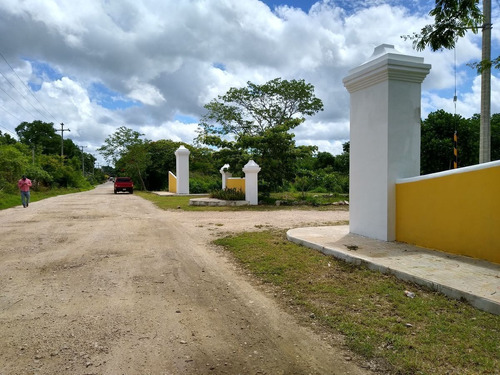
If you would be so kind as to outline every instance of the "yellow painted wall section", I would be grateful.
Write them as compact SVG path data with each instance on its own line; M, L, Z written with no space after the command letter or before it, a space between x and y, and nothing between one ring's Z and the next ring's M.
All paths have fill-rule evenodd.
M226 181L226 188L229 189L234 189L242 191L244 194L245 190L245 179L243 178L228 178Z
M401 182L396 185L396 240L424 247L485 260L496 263L500 263L500 164L496 161L491 167L476 169L468 167L464 173L459 168L452 173L410 182Z
M177 179L175 175L171 172L169 170L168 185L169 189L168 189L170 193L177 193Z

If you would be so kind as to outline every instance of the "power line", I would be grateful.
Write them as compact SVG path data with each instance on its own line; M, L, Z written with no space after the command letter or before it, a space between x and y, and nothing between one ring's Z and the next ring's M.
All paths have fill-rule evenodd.
M26 86L26 85L19 76L7 60L0 50L0 55L3 59L5 62L16 76L21 84L26 88L27 92L31 94L31 95L40 105L45 111L48 114L56 121L58 121L56 119L47 109L38 99L34 94L30 88ZM11 82L2 74L13 87L19 92ZM32 105L34 109L41 114L41 112ZM43 116L47 118L46 116L42 114L42 116ZM25 98L28 103L30 102Z
M4 106L0 105L0 109L1 109L8 114L13 117L17 119L17 120L22 122L23 120L18 117L10 112L11 111L7 110Z
M1 128L5 129L8 133L12 134L16 139L17 137L17 135L10 130L4 126L2 125L0 125Z
M48 118L37 109L31 102L27 100L26 96L18 90L6 76L1 72L0 71L0 75L4 77L4 78L17 92L21 97L25 99L26 102L42 116L48 120Z
M15 99L6 91L1 87L0 88L1 92L2 91L11 99L23 109L29 115L33 117L31 113L21 104Z

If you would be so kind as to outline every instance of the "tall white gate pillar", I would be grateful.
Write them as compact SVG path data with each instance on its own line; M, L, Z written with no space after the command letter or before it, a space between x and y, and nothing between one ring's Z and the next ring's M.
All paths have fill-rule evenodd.
M350 232L373 238L388 241L395 241L395 183L397 179L420 175L421 84L432 66L423 63L423 58L401 54L391 45L384 44L375 48L374 54L369 61L350 71L343 81L350 95Z
M177 194L189 194L189 157L190 151L181 145L175 152L176 158L176 166L177 188Z
M248 201L250 205L258 205L258 174L261 169L252 159L242 169L245 174L245 200Z

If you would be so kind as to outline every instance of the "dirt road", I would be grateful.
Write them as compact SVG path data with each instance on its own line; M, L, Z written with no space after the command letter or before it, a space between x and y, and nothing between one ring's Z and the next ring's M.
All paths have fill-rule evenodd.
M33 203L26 210L21 206L0 212L0 374L352 374L366 374L354 362L346 360L345 353L308 329L298 325L295 319L277 305L269 295L253 286L222 252L210 245L210 241L222 232L248 229L257 230L262 226L291 227L308 223L316 224L348 219L346 212L283 211L246 213L236 212L179 212L163 211L135 195L113 194L111 184L105 184L92 191L57 197Z

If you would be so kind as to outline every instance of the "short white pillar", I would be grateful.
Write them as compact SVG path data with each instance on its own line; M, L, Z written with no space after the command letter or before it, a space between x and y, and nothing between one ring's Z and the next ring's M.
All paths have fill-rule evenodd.
M226 189L227 185L227 179L232 176L232 173L228 172L228 170L230 166L229 164L224 164L222 168L221 167L220 172L222 176L222 190Z
M375 48L374 54L369 61L352 70L343 82L350 94L350 232L373 238L388 241L395 240L396 211L395 202L395 185L396 179L416 176L420 173L421 84L432 66L423 63L423 58L401 54L391 45L384 44Z
M261 169L252 159L242 169L245 174L245 200L247 201L252 205L258 205L258 174Z
M176 158L176 166L177 188L177 194L189 194L189 157L190 151L181 145L175 152Z

